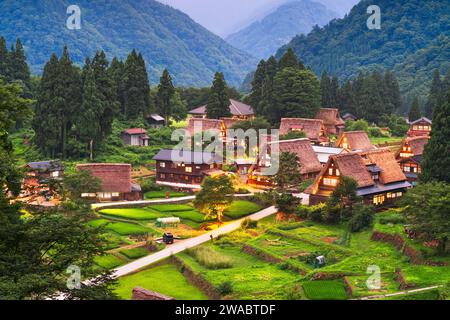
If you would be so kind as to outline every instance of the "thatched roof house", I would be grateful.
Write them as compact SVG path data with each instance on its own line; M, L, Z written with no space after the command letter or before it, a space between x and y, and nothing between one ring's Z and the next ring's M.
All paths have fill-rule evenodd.
M331 195L338 184L341 176L345 176L350 177L358 183L357 195L363 197L365 202L380 206L392 203L395 199L403 195L406 189L411 187L396 160L394 154L387 148L361 152L357 152L345 153L331 156L327 164L321 171L314 182L305 192L310 195L310 204L316 204L325 201Z
M230 99L230 101L229 110L233 118L244 119L252 119L254 116L254 111L252 107L239 101L232 99ZM189 112L190 115L196 118L206 118L207 114L206 105L195 108Z
M307 138L316 143L326 142L330 141L326 135L326 129L322 120L318 119L292 118L282 118L280 124L280 135L285 135L291 132L304 132Z
M342 132L345 127L345 122L340 116L338 109L334 108L321 108L317 114L316 114L315 118L318 119L322 120L327 130L327 133L335 135L340 133L341 132Z
M376 147L371 143L367 133L364 131L352 131L350 132L343 132L340 136L335 143L335 147L343 148L348 151L364 151L376 149Z

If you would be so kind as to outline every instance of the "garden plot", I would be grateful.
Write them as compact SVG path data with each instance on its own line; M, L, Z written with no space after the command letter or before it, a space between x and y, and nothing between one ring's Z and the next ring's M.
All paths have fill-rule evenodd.
M303 283L303 289L308 299L315 300L346 300L347 296L344 285L343 281L339 280L332 280L330 281L311 281Z
M395 279L395 273L385 273L381 274L380 281L380 289L369 289L366 283L370 275L348 276L347 279L354 297L362 297L366 296L386 294L393 293L399 291L399 283Z
M253 300L258 299L287 299L287 289L293 286L299 278L298 274L287 270L283 270L277 265L267 263L257 258L241 252L241 248L237 246L220 248L215 245L206 244L206 246L215 251L215 260L219 255L221 260L225 259L228 263L222 268L213 269L206 267L204 261L199 262L194 256L185 252L177 255L186 265L196 273L201 275L216 288L223 287L225 282L231 284L232 291L223 295L224 298L231 299ZM213 261L210 264L216 265Z

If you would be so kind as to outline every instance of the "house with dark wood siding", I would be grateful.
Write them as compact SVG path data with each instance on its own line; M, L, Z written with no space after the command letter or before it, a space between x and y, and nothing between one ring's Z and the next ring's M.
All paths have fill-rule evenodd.
M425 117L421 117L421 118L412 122L410 122L410 128L407 134L408 137L427 136L429 136L431 132L432 126L432 121L429 119Z
M204 152L199 152L183 150L178 150L162 149L153 158L156 162L156 183L182 189L199 189L205 177L223 174L222 167L222 158L212 153Z
M421 136L417 137L409 137L404 140L400 149L396 155L396 159L409 182L415 185L417 184L418 176L421 172L421 163L425 147L428 142L430 138L427 136Z
M131 128L125 130L121 133L121 137L124 143L124 144L132 146L148 146L149 144L149 137L146 130L141 128Z

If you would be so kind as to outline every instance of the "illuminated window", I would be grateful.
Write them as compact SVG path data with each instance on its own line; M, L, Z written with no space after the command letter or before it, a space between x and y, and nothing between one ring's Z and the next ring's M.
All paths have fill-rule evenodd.
M323 180L323 184L327 186L336 186L338 182L338 180L336 179L328 178L324 178Z
M163 162L160 162L160 167L165 168L166 166L167 165Z
M185 172L190 173L192 173L192 167L185 167Z
M382 205L385 201L385 197L382 193L381 195L375 195L373 198L373 204L378 205Z
M333 170L334 169L330 168L329 167L328 172L329 175L333 175Z
M51 177L55 177L53 178L59 177L59 171L55 171L51 173Z
M116 192L114 192L113 194L112 192L112 197L119 197L120 194Z
M339 169L336 169L336 176L340 176L340 172Z
M83 198L95 198L96 196L96 194L94 193L82 193L81 196Z
M409 166L405 166L404 168L404 172L411 172L411 167Z

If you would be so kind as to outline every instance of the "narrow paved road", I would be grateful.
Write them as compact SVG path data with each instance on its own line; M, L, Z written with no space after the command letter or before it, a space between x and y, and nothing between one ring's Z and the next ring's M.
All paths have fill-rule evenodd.
M443 286L438 285L436 286L432 286L424 288L414 289L397 292L389 294L384 294L371 296L359 298L355 300L370 300L387 298L392 297L407 295L417 293L433 290L441 287Z
M211 240L211 235L215 238L218 236L234 231L240 228L241 223L245 218L244 218L230 222L215 230L201 235L197 237L178 242L160 251L125 265L114 270L113 275L115 277L120 277L137 271L147 266L190 248L200 245ZM277 212L276 207L270 207L246 217L252 220L257 221L274 214Z

